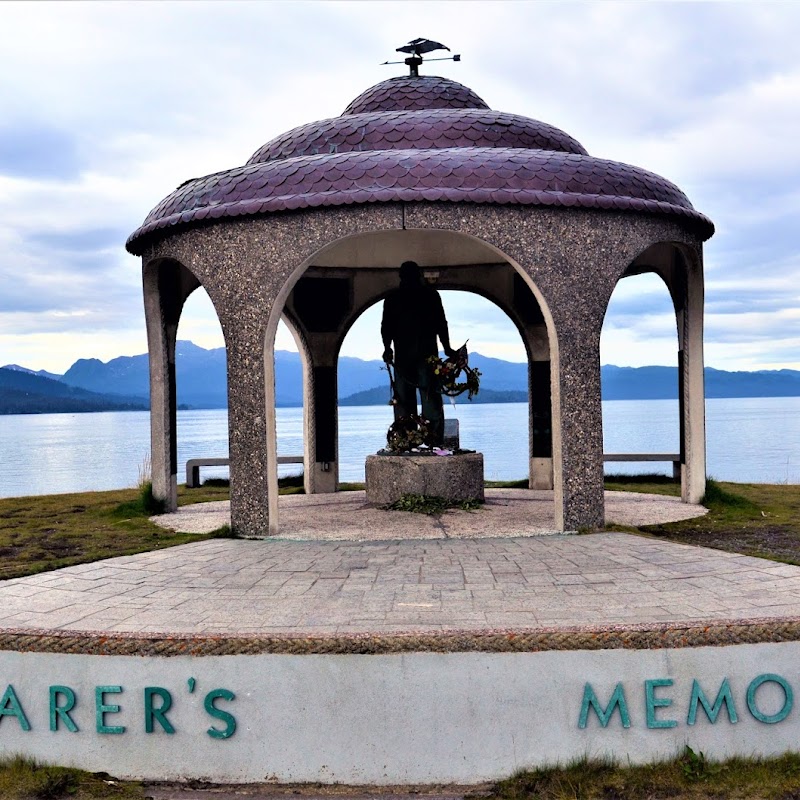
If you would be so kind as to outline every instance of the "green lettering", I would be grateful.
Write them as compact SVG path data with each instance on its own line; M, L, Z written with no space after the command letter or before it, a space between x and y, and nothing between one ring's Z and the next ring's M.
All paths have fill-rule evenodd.
M107 726L105 723L105 714L118 713L120 710L120 706L115 704L106 704L104 695L114 693L122 693L124 689L120 686L96 686L95 691L96 719L96 729L99 734L121 734L125 732L125 726Z
M215 689L207 694L204 701L204 708L209 715L221 721L225 722L226 726L223 730L218 729L212 726L207 731L209 736L216 739L226 739L233 735L236 729L236 721L233 715L214 706L214 701L219 698L232 702L235 698L235 694L229 690L225 689Z
M783 721L791 712L793 705L793 692L791 687L785 679L775 674L763 674L756 677L748 686L746 698L749 711L755 719L763 723L772 724ZM763 684L768 682L777 683L784 691L784 702L782 708L773 715L765 715L759 710L756 703L756 691Z
M31 727L18 699L13 686L9 684L0 702L0 722L4 716L12 716L17 718L20 726L23 731L30 731Z
M579 720L579 728L586 728L590 707L594 710L602 727L606 728L615 709L619 709L621 721L624 728L629 728L631 724L626 700L622 683L617 683L606 708L602 708L591 685L588 681L585 685Z
M693 683L687 720L688 725L694 725L696 721L698 703L702 706L711 724L715 724L724 702L731 724L737 724L738 718L728 678L724 678L712 707L696 678Z
M172 706L172 698L170 693L167 689L160 687L146 687L144 690L144 705L145 727L146 733L153 733L154 729L154 722L158 722L162 728L167 734L171 734L175 733L175 729L166 717L166 714ZM161 700L160 706L156 707L153 704L153 697L158 696Z
M667 687L673 684L672 679L653 679L645 681L646 717L647 727L653 729L659 729L672 728L677 726L677 720L660 720L656 719L655 708L668 707L672 704L672 700L668 698L657 698L655 695L655 689L659 687Z
M76 696L74 691L70 687L57 685L51 685L49 691L50 731L58 731L60 721L71 732L77 732L78 728L68 713L74 708L76 701ZM59 697L62 696L66 698L65 704L59 707Z

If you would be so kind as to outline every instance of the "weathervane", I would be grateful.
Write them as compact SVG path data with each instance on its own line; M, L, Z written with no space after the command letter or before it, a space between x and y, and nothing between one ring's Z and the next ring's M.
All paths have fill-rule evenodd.
M439 50L446 50L450 52L449 48L442 44L431 40L421 38L417 38L405 45L396 49L397 52L409 53L409 57L403 61L391 62L383 62L383 65L398 64L403 63L409 66L410 72L410 77L419 77L418 69L423 62L423 54ZM457 62L461 60L461 56L457 54L450 57L446 57L430 59L427 61L433 61L452 60Z

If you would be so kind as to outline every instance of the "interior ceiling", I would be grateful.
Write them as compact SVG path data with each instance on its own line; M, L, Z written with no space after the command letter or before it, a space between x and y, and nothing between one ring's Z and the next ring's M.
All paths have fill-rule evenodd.
M424 268L434 267L467 266L485 263L495 264L503 260L500 254L480 241L450 231L418 230L390 230L357 235L332 244L314 258L313 267L351 268L356 267L397 269L403 261L414 261Z

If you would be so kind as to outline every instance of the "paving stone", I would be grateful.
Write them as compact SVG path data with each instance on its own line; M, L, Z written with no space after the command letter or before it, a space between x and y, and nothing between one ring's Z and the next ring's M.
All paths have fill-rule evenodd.
M328 542L211 540L98 563L95 569L102 580L87 580L86 564L0 583L0 627L15 628L193 633L207 631L236 633L433 631L562 625L621 624L800 616L800 568L753 558L622 534L602 534L588 536L374 542Z

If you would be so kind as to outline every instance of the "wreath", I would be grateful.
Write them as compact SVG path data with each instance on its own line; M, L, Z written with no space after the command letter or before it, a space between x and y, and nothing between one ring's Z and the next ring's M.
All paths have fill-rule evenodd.
M446 359L435 356L428 357L427 362L431 367L437 386L437 390L442 394L449 397L455 397L466 391L470 401L479 391L481 372L469 366L466 343L451 356ZM459 381L463 373L464 379Z

